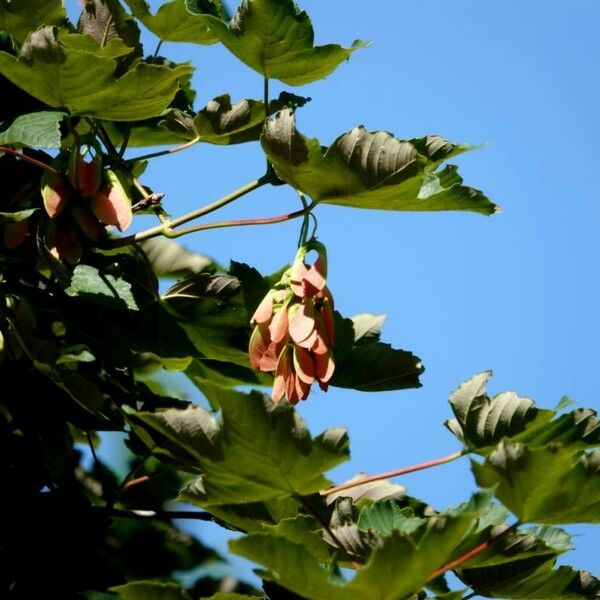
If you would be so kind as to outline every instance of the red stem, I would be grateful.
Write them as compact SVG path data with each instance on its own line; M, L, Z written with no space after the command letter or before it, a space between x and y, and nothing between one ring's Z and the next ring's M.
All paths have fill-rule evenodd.
M448 571L454 569L470 559L482 553L489 548L501 538L510 532L515 530L519 526L520 522L518 521L504 530L466 552L462 555L439 568L431 575L428 581L431 581Z
M464 449L441 458L435 459L414 465L370 476L361 477L321 491L319 493L324 496L329 494L372 482L399 476L433 467L450 462L459 458L465 454Z
M47 164L34 158L12 149L5 146L0 146L0 152L2 152L14 156L41 168L55 175L59 175L59 171Z

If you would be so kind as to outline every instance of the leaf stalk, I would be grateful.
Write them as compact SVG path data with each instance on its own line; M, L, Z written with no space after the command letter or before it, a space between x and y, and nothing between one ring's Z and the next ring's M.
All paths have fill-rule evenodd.
M374 475L357 478L321 491L319 493L324 496L328 495L332 493L349 489L364 484L391 478L426 469L451 462L465 455L468 451L462 450L446 456L395 470L389 471Z

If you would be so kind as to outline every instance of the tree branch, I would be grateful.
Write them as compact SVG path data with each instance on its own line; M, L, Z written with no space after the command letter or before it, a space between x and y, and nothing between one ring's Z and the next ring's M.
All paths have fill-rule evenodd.
M149 159L163 156L176 153L180 151L184 150L194 145L200 141L198 137L177 146L165 150L138 156L133 158L128 159L124 162L127 164Z

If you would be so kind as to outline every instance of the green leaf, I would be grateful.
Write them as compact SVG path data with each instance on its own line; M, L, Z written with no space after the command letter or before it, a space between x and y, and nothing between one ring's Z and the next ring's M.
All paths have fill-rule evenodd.
M300 544L306 549L320 562L328 562L330 559L330 549L328 545L324 540L321 530L322 526L312 517L304 515L299 515L293 518L283 519L276 525L271 526L267 525L263 525L263 531L272 535L280 536L286 539Z
M64 291L70 296L77 296L108 308L119 308L133 310L138 310L138 306L132 292L132 287L130 283L122 278L101 272L98 268L88 265L81 264L76 266L72 274L70 284Z
M123 54L133 53L141 56L142 50L139 41L140 33L136 21L124 11L118 0L86 0L77 25L79 32L87 35L97 42L96 47L101 46L103 51L107 45L117 42L127 49Z
M181 498L209 509L211 505L257 502L286 497L291 494L308 495L330 485L323 473L344 461L348 454L347 439L344 429L331 429L312 439L297 413L287 404L274 405L268 398L255 392L248 395L213 385L215 392L219 397L222 423L218 426L211 414L199 407L183 411L168 411L157 413L139 413L129 416L135 427L143 429L153 442L170 452L173 444L179 447L177 451L192 456L190 462L203 472L202 478L193 483L182 492ZM189 411L193 411L196 416L192 422Z
M234 553L240 555L269 569L269 574L263 574L263 578L274 581L305 598L313 600L337 600L348 597L343 594L343 587L332 580L326 570L322 567L314 556L301 544L279 536L262 533L256 533L229 542L229 548ZM362 600L358 596L354 600Z
M215 98L208 103L205 108L198 112L194 118L193 123L196 134L201 141L220 145L240 143L259 139L265 116L265 110L263 102L245 99L232 104L229 94L226 94Z
M420 517L411 516L395 502L391 500L384 500L376 502L372 505L364 507L361 512L357 524L359 529L365 531L372 529L385 536L391 535L392 531L397 531L407 534L411 534L424 524L427 520Z
M200 273L195 276L182 281L170 288L162 298L179 318L181 326L197 349L202 357L229 362L249 368L249 361L247 352L249 335L249 317L244 305L244 292L237 278L229 275L213 275L206 273Z
M477 570L467 573L459 573L461 579L477 593L491 598L509 598L517 600L579 600L597 598L600 594L600 581L585 571L576 571L570 567L564 565L554 570L552 561L540 567L531 574L524 576L515 570L504 568L499 568L493 572L489 571L484 578Z
M272 386L272 376L243 366L228 362L205 359L194 359L185 369L185 374L190 380L205 396L213 410L218 410L219 406L218 399L219 393L210 383L215 383L227 387L237 387L242 385L265 386Z
M65 24L67 17L61 0L0 0L0 30L8 31L19 44L23 43L29 33L43 26L53 26Z
M169 105L179 88L180 82L191 76L192 68L187 63L173 68L142 62L138 62L120 77L115 76L116 63L113 58L85 51L71 47L73 38L77 39L80 34L71 34L61 31L56 42L52 37L41 41L29 58L17 58L5 52L0 52L0 70L11 82L50 106L67 108L73 115L84 115L112 120L140 120L159 115Z
M188 276L202 272L213 263L212 259L200 254L195 253L188 250L182 245L174 241L167 238L155 238L141 242L139 245L146 255L150 263L155 274L159 277L175 277Z
M219 40L209 28L210 21L201 14L193 15L187 10L186 5L195 6L207 14L216 17L224 16L221 0L197 0L193 1L179 0L172 0L162 3L156 13L152 15L148 2L141 0L125 0L133 14L137 18L153 33L163 41L180 42L190 42L200 44L212 44Z
M41 112L31 113L17 117L9 126L0 133L0 144L17 146L18 147L26 146L36 148L59 148L61 144L61 139L60 124L67 115L63 112L55 111L39 111Z
M293 111L283 110L266 122L261 141L264 150L280 178L319 202L361 208L406 211L466 210L488 215L499 209L480 191L464 186L454 167L450 165L440 172L435 171L442 162L472 148L464 145L455 145L435 135L403 142L386 131L369 132L360 126L338 137L329 148L323 148L318 140L306 138L297 131Z
M344 48L338 45L314 46L314 32L308 15L298 9L292 0L243 0L232 20L229 24L215 17L206 15L204 11L195 11L191 6L187 7L207 24L218 38L236 57L266 78L277 79L290 85L303 85L326 77L332 72L357 49L369 45L359 40L355 41L351 48Z
M496 487L496 495L520 520L548 524L575 523L581 522L600 523L600 450L587 453L581 450L554 444L542 447L529 447L524 444L502 441L482 464L472 460L471 465L478 484L484 487Z
M269 571L262 577L275 581L290 590L305 597L317 600L369 600L376 598L383 600L394 600L408 597L422 588L436 569L448 561L464 537L474 525L477 516L472 513L467 512L460 514L447 514L429 519L425 531L418 542L395 531L376 546L366 564L359 569L351 582L344 584L332 579L307 549L302 545L277 536L262 534L252 534L228 543L232 551L266 567Z
M35 208L33 209L28 209L19 211L11 212L0 212L0 224L15 223L26 220L39 209Z
M531 399L519 397L515 392L505 392L491 398L486 394L485 385L491 376L491 372L487 371L475 376L460 386L450 397L450 403L456 418L447 421L446 425L470 450L486 456L494 450L496 444L504 439L525 443L529 448L543 447L549 444L581 449L600 445L600 423L594 410L582 408L557 416L557 411L562 410L563 406L559 406L555 411L536 408Z
M491 371L485 371L475 376L463 384L451 394L449 401L456 418L447 421L446 426L470 448L480 448L497 444L502 438L513 436L523 431L526 427L538 414L538 410L531 399L519 397L515 392L508 392L500 394L491 399L486 394L485 386L492 375Z
M225 145L242 143L259 139L263 128L265 117L265 107L262 101L245 99L232 104L229 94L224 94L209 101L205 108L198 112L195 116L178 109L170 111L160 125L176 135L186 139L219 145ZM270 113L292 106L297 107L302 106L311 99L304 98L283 91L277 99L269 102L269 109Z
M396 349L390 345L379 341L379 334L383 320L382 316L362 314L351 319L343 319L337 312L335 316L336 338L334 353L336 368L331 383L335 387L349 388L365 391L384 391L420 387L419 376L424 370L420 359L408 351Z
M116 593L124 600L191 600L189 596L178 584L153 581L136 581L110 588L110 591Z

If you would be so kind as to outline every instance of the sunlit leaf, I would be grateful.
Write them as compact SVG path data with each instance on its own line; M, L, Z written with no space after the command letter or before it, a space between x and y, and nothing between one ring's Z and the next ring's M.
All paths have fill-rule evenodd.
M61 143L61 136L60 125L66 116L66 113L58 111L39 111L41 112L31 113L17 117L7 128L0 132L0 144L18 146L16 147L24 146L38 148L59 148Z
M192 71L190 65L179 65L174 68L139 62L120 77L115 76L116 63L112 58L69 48L70 37L79 35L60 32L57 43L47 39L45 46L38 48L29 61L0 51L0 71L12 82L33 96L51 106L66 108L74 115L84 115L115 120L139 120L159 115L170 103L178 89L180 80L188 78Z
M477 375L461 385L450 397L449 401L456 418L446 422L447 427L464 441L467 447L479 448L496 444L505 436L513 436L524 430L528 422L532 421L537 415L538 411L531 399L519 397L515 392L508 392L498 395L491 399L486 395L485 385L492 375L490 370Z
M398 504L391 500L384 500L376 502L372 505L364 507L361 511L358 523L359 529L366 531L372 529L385 536L390 534L394 531L409 534L415 531L425 523L426 519L412 515L406 509L402 509Z
M455 145L435 135L403 142L386 131L369 132L360 126L339 137L327 148L321 146L319 140L306 138L297 131L293 111L283 110L267 121L261 139L262 147L281 178L318 202L361 208L406 211L468 210L488 215L497 211L497 207L480 191L465 186L452 165L441 171L435 171L444 161L470 149L467 145Z
M277 79L290 85L303 85L326 77L332 72L357 49L369 44L356 40L350 49L336 45L314 46L314 33L309 17L305 12L301 12L291 0L244 0L229 24L215 17L208 16L204 10L196 10L188 5L190 11L197 14L199 19L208 24L211 30L218 38L236 57L256 71L268 78Z
M472 460L472 469L479 485L485 487L496 486L496 496L523 521L551 524L586 522L600 523L600 450L587 453L581 450L564 447L559 444L529 448L525 444L502 441L482 464Z
M195 7L208 15L219 17L224 16L221 0L172 0L162 3L156 12L152 14L149 3L144 0L125 0L133 14L151 31L163 41L180 42L191 42L199 44L211 44L219 40L209 29L210 21L201 15L192 15L185 6Z
M476 570L467 574L460 573L461 579L481 595L494 598L509 598L517 600L580 600L598 598L600 594L600 581L585 571L577 571L567 566L561 566L555 569L552 562L545 564L527 576L509 568L500 568L495 571L488 571L485 577Z
M17 223L23 221L27 219L39 209L27 209L19 211L11 212L0 212L0 224Z
M131 284L126 280L107 273L101 273L98 268L83 264L75 267L71 279L70 285L65 291L68 295L80 297L110 308L126 308L134 311L139 308L131 290Z
M43 26L52 26L64 24L66 20L66 14L61 0L0 0L0 30L9 32L18 43L23 43L29 33Z
M155 413L138 413L130 417L137 426L147 430L147 434L157 443L164 438L171 444L182 446L182 450L197 459L197 467L203 474L201 480L188 486L181 494L181 498L208 508L213 505L257 502L284 497L290 494L308 495L330 484L323 473L346 459L348 452L345 430L331 429L312 439L298 416L288 404L275 405L259 393L244 394L213 385L219 396L222 425L218 425L210 414L199 406L188 410L195 411L197 425L186 425L187 419L179 410Z
M153 581L136 581L110 588L111 591L116 593L123 600L191 600L189 596L178 584Z

